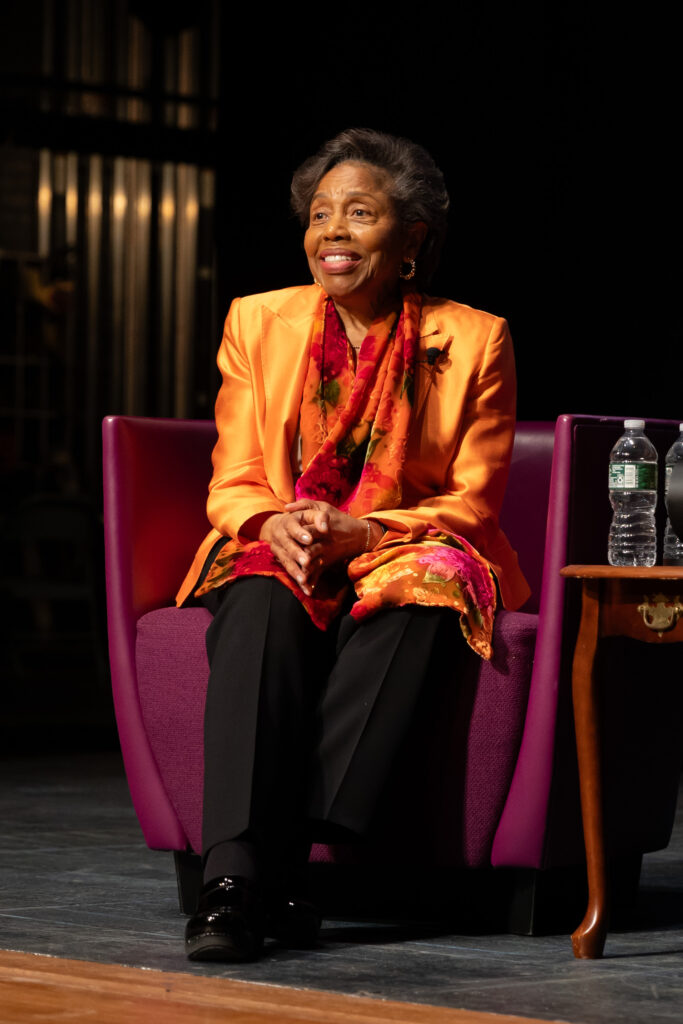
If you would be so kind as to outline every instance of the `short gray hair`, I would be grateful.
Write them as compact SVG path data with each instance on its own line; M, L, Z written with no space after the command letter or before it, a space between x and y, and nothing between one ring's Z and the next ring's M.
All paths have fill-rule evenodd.
M425 149L411 140L364 128L352 128L344 131L324 144L316 154L304 161L294 174L291 187L291 202L293 210L304 227L308 225L310 205L320 180L337 164L352 161L374 166L386 172L390 180L390 194L400 219L405 225L421 221L427 225L427 234L418 254L415 282L420 288L427 285L437 267L446 233L449 198L441 172Z

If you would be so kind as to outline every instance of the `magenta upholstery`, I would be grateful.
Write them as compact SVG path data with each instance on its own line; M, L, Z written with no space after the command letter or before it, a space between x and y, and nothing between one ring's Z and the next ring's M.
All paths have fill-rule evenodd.
M567 600L559 568L568 561L603 561L609 507L605 492L606 453L619 432L620 419L563 416L556 423L519 423L502 521L535 593L522 611L498 613L494 637L495 659L488 665L473 657L468 675L440 693L438 707L415 724L414 735L381 812L379 835L363 855L371 860L417 858L436 864L541 867L580 860L582 850L572 743L568 653L573 645L576 608ZM134 804L149 847L161 849L198 849L201 825L202 716L208 666L202 637L210 616L203 608L174 609L168 606L206 526L204 506L215 430L214 423L110 417L104 423L105 517L110 657L121 745ZM658 766L663 781L655 800L631 772L629 793L642 813L635 823L626 800L612 825L618 844L631 851L665 846L671 830L677 773L672 757L661 757ZM410 843L400 828L408 803L421 822ZM314 859L347 860L348 849L315 846ZM659 443L664 444L675 425L661 423ZM601 514L579 515L578 509L595 506L598 494Z
M196 541L206 533L205 499L211 472L210 454L216 435L214 423L126 417L107 417L103 424L103 471L108 633L114 703L121 747L133 803L147 842L151 848L183 850L188 842L171 802L150 746L141 713L135 658L137 620L148 611L171 604L179 580L183 578Z
M145 731L164 785L189 844L198 853L201 848L201 820L203 769L203 716L208 667L204 638L211 616L207 609L200 607L183 609L165 608L145 614L137 623L136 665L141 709Z
M489 863L493 830L503 808L517 756L527 702L528 685L538 618L532 614L501 612L496 623L496 658L463 680L456 678L446 699L448 713L440 706L438 715L428 722L429 736L415 738L416 753L430 752L429 760L420 764L420 789L413 786L411 818L423 819L422 828L415 830L421 856L438 863L477 866ZM199 851L201 839L202 746L203 706L208 668L203 637L211 615L203 608L182 609L166 608L148 613L138 621L136 663L141 710L147 737L166 789L191 848ZM385 857L387 845L413 861L416 854L399 831L413 774L407 766L394 787L395 814L391 813L392 794L385 815L384 842L373 844L366 856ZM345 859L347 851L316 846L313 857L318 860ZM437 832L429 824L435 821L441 822ZM472 658L472 669L480 668Z

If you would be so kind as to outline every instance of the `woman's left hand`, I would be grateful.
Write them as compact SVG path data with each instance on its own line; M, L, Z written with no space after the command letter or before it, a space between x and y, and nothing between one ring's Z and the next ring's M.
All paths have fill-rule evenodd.
M383 535L382 527L374 520L358 519L340 511L327 502L302 499L285 506L287 513L298 514L301 525L306 527L312 538L312 542L307 548L311 561L307 574L307 581L313 587L324 570L337 562L354 557L374 547Z

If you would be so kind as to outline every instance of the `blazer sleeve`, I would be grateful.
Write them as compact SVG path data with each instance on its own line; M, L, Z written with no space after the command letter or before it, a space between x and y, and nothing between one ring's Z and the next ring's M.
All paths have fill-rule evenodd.
M266 477L263 453L263 415L259 415L259 401L253 375L261 370L255 364L258 357L258 338L249 339L249 328L243 329L240 320L240 299L234 299L226 319L223 336L217 359L222 381L217 398L215 414L219 437L212 454L213 471L207 503L207 514L212 526L223 535L241 539L240 530L248 519L259 513L283 511L283 502L274 495Z
M441 528L464 537L485 557L495 562L497 549L510 547L497 524L506 486L515 428L516 380L512 343L506 321L500 318L494 319L477 366L473 370L460 422L456 422L457 412L450 426L452 435L458 437L454 453L445 467L443 488L439 493L422 498L412 507L370 513L369 517L381 521L388 529L379 547L402 541L407 542L418 538L430 528ZM448 395L442 401L444 408L448 403ZM444 373L455 372L452 366Z

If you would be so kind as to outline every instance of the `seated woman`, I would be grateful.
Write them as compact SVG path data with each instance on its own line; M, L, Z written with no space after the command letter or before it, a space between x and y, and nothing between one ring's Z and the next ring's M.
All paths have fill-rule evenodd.
M465 645L489 659L497 588L504 606L515 609L529 596L517 559L497 524L515 429L515 374L511 341L505 320L455 302L424 295L444 240L448 199L441 173L420 145L369 130L347 130L329 142L294 173L291 202L306 229L304 244L314 283L234 300L217 360L224 379L216 403L217 438L208 503L209 532L178 596L179 603L199 597L215 615L206 637L211 669L206 705L203 841L204 889L186 931L186 952L193 959L243 960L258 955L266 934L300 946L316 941L319 913L305 898L303 877L312 839L366 833L424 683L437 634L459 621Z

